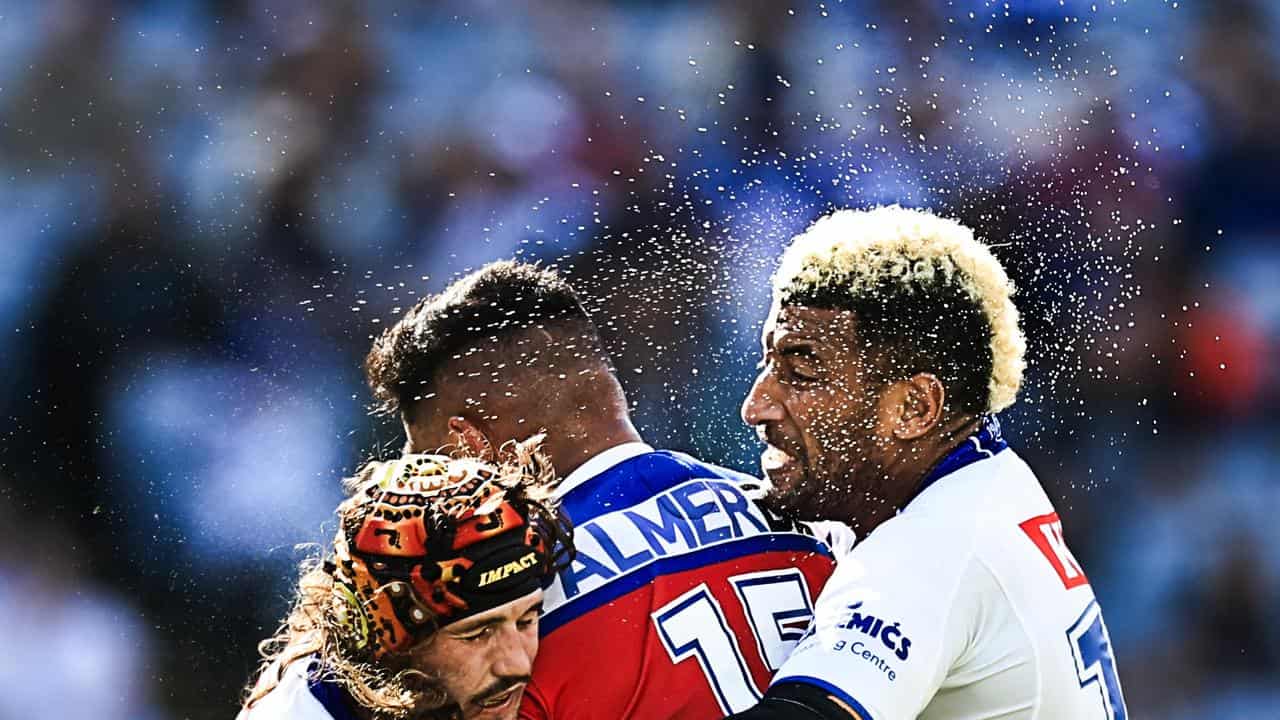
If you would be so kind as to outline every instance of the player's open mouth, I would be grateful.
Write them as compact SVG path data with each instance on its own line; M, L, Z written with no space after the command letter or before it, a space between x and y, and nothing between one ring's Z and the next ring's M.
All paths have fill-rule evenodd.
M477 705L485 711L497 710L501 710L505 709L519 697L524 686L520 685L504 692L476 702Z
M761 456L761 466L765 473L775 474L795 465L796 459L784 451L770 444L763 452Z

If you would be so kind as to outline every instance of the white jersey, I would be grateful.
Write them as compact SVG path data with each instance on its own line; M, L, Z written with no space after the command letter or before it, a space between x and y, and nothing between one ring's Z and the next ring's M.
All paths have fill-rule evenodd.
M1125 720L1126 714L1106 626L1085 574L1064 543L1058 516L1029 467L1001 440L994 420L947 458L922 491L900 514L879 526L842 560L817 600L814 623L772 682L798 681L820 686L849 706L860 720L981 720Z
M345 694L335 685L317 680L310 671L315 662L309 658L300 658L286 667L278 684L248 710L241 710L236 720L354 720L354 716L345 706L344 700ZM274 668L267 672L276 672Z

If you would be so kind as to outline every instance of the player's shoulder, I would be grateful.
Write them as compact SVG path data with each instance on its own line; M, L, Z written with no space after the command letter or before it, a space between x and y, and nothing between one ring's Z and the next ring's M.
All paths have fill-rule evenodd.
M900 513L882 523L853 546L846 558L837 564L833 583L845 580L860 584L864 576L878 578L877 582L885 581L923 587L945 582L947 578L958 577L975 557L978 535L976 525L964 518L950 517L931 512Z
M313 690L312 659L302 658L291 663L281 672L279 682L250 708L241 710L236 720L335 720L335 715L331 714L324 703ZM273 674L276 670L272 668L266 671Z
M770 511L760 500L771 490L768 482L758 477L728 468L699 460L687 454L675 451L655 451L665 457L667 461L680 464L687 472L690 479L700 479L726 481L733 485L752 506L761 513L772 531L795 533L815 538L828 548L835 558L840 558L847 554L856 541L856 535L848 525L840 521L804 520L783 516Z
M652 454L657 462L668 463L683 470L690 479L699 478L730 480L736 484L751 486L761 486L761 480L755 476L701 460L689 454L672 450L655 450Z
M759 480L749 475L703 461L682 452L648 448L638 452L633 448L631 454L595 472L588 478L574 483L571 489L564 491L563 497L569 505L586 498L613 495L611 506L616 506L639 500L651 494L665 491L675 486L692 480L707 479L727 481L747 489L761 484Z
M986 552L999 534L992 531L1044 511L1050 504L1031 470L1012 449L1006 449L993 456L963 467L932 484L897 515L881 524L854 548L854 554L873 562L902 564L920 569L960 568L964 563Z
M975 533L1006 516L1015 517L1027 509L1045 507L1048 499L1033 471L1011 447L992 456L965 466L933 483L908 505L900 516L909 518L923 531Z
M683 453L667 450L657 450L637 443L621 450L614 459L602 454L574 472L580 475L586 467L588 473L579 478L570 477L558 493L566 510L576 523L619 509L643 503L677 488L698 481L712 481L736 487L748 498L758 497L760 481L748 475L702 461Z
M1034 472L1013 449L1008 448L990 457L966 466L931 485L898 515L878 528L861 545L865 545L864 553L876 552L893 557L905 551L913 554L919 569L940 572L949 567L959 569L975 562L998 574L1025 550L1021 542L1025 524L1035 519L1053 516L1054 508Z

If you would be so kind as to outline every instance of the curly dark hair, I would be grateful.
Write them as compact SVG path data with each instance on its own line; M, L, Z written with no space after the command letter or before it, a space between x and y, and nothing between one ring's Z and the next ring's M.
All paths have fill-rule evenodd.
M871 371L883 382L923 372L935 372L947 388L955 408L970 415L986 412L993 364L990 321L980 305L958 284L941 282L925 286L905 286L895 278L886 277L874 286L854 293L835 283L819 288L785 288L781 300L786 304L852 312L857 319L857 332L863 345L873 351Z
M610 364L597 330L575 290L552 269L514 261L501 261L490 264L454 282L445 291L420 301L375 340L363 366L379 412L412 414L414 401L428 395L441 371L468 349L487 343L506 343L533 329L572 332L579 352L606 365Z

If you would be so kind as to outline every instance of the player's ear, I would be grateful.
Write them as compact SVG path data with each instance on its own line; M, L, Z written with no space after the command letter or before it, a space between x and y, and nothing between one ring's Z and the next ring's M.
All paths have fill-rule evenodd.
M895 438L906 440L913 440L928 434L942 418L946 396L944 384L932 373L919 373L899 383L900 404L897 409L899 414L894 431Z
M448 419L448 427L451 444L465 452L485 460L493 461L495 454L493 445L486 433L481 427L469 418L455 414Z

